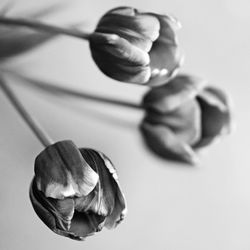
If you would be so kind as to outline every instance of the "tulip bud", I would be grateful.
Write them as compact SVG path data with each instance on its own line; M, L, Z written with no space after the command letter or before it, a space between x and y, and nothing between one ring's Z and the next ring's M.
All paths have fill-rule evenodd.
M222 90L207 85L205 81L196 77L187 75L179 75L163 86L152 89L144 96L143 105L146 110L146 115L141 125L141 131L144 137L146 143L153 152L165 158L170 158L187 162L193 164L197 162L198 158L195 149L206 146L222 135L230 133L231 121L231 111L227 95Z
M165 83L175 75L183 60L183 56L179 49L176 34L176 29L180 27L179 21L169 16L152 13L143 12L131 7L118 7L107 12L100 20L95 31L90 37L90 47L93 59L102 72L108 76L119 81L141 84L145 84L151 86L157 86Z
M35 161L35 175L30 188L30 198L34 209L42 221L53 231L58 234L77 240L82 240L88 236L100 231L104 226L111 228L115 227L124 218L126 211L126 206L125 199L120 189L115 169L109 159L103 154L94 150L82 148L78 149L72 141L61 141L47 147L38 155Z

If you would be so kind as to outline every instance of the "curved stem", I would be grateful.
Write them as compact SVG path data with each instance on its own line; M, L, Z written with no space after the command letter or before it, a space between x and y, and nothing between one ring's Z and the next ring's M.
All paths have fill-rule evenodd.
M0 24L15 26L20 26L27 27L32 29L46 32L54 34L61 34L65 35L79 38L88 40L91 34L92 33L83 32L72 29L67 28L63 28L35 21L21 18L14 18L0 17Z
M53 141L47 134L41 126L35 119L35 118L30 115L22 104L19 100L14 93L5 82L4 79L1 78L0 80L0 84L2 88L2 89L6 96L10 101L22 117L29 126L40 141L45 147L46 147L54 143Z
M107 97L98 96L91 94L90 94L83 92L79 92L79 91L55 85L56 84L47 83L37 80L32 79L19 75L13 74L21 78L26 82L32 86L36 87L42 90L50 93L59 94L64 94L79 98L87 99L90 100L104 103L113 104L126 107L137 109L143 109L142 105L125 101L123 101L115 99L111 99Z

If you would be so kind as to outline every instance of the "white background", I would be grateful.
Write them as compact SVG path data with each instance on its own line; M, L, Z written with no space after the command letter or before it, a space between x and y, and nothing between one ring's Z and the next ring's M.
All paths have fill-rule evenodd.
M175 0L156 0L152 1L136 0L76 1L69 1L66 8L59 10L45 21L62 26L83 23L83 29L91 31L101 15L111 8L122 5L132 6L149 11L172 14L180 19L183 28L178 32L180 43L187 57L182 72L189 72L208 79L211 83L224 89L231 94L234 104L234 114L237 125L233 134L220 142L209 147L201 156L201 163L195 167L159 159L150 153L144 145L137 127L144 115L141 111L67 98L58 98L26 87L16 80L10 79L9 83L30 111L48 131L55 141L71 138L80 147L91 147L102 151L110 157L117 167L121 185L128 201L128 215L124 222L114 231L104 230L83 242L78 242L56 235L45 226L36 215L29 200L28 193L30 182L33 176L33 165L36 155L43 149L41 145L0 91L0 245L0 250L53 249L86 249L90 250L107 249L126 250L130 249L185 250L250 250L249 232L250 228L250 140L249 133L250 123L249 114L250 76L249 72L250 38L249 28L250 24L250 4L248 0L191 0L187 1ZM95 65L91 58L87 42L63 36L11 62L9 68L21 71L30 76L76 89L138 102L147 88L117 82L104 76ZM50 1L17 0L10 14L14 16L19 16L49 5ZM2 7L6 1L1 0Z

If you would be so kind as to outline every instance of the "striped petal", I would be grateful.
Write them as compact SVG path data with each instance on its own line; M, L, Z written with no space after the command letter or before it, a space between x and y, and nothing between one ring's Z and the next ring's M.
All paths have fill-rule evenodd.
M35 179L34 179L31 184L29 193L31 202L34 209L36 213L39 217L45 224L49 228L54 232L57 234L77 240L81 240L81 238L75 234L66 230L70 224L67 220L68 216L72 216L72 211L68 205L67 208L69 208L63 211L62 216L61 218L60 215L53 204L46 198L42 192L37 189L37 185L36 184ZM66 213L65 212L66 210L71 211ZM60 219L64 216L64 220Z
M38 155L35 161L35 169L36 181L38 189L44 193L46 197L61 199L67 197L87 195L93 190L96 185L98 181L98 176L96 172L91 168L81 155L80 151L77 148L72 141L61 141L49 146L43 151Z
M99 182L94 191L87 196L86 199L89 199L90 202L86 202L84 197L76 199L76 208L80 211L90 211L100 215L106 216L105 227L112 228L119 224L123 219L126 213L126 203L125 198L119 186L118 179L115 168L111 162L103 153L99 152L89 149L80 149L83 156L93 168L98 172L99 176Z
M94 170L98 173L99 177L99 181L95 189L96 193L95 197L96 197L95 201L89 209L98 214L107 216L111 213L114 207L115 201L115 196L116 188L113 184L113 178L108 171L104 163L99 154L95 150L87 149L80 149L80 151L82 155Z
M150 77L149 59L149 55L145 52L139 48L133 45L123 38L113 34L113 35L108 34L94 33L90 39L90 44L92 56L98 66L102 72L108 76L117 80L129 82L134 83L138 83L142 84L148 81Z

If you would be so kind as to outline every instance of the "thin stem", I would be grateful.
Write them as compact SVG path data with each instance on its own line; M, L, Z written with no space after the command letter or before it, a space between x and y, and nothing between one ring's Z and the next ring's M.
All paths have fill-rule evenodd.
M78 98L82 98L90 100L104 103L117 105L131 108L138 109L142 109L142 106L138 104L132 103L127 101L123 101L114 99L111 99L106 97L98 96L91 94L85 93L70 89L56 86L53 86L54 88L58 93L70 95ZM46 83L45 88L49 87L48 88L48 90L50 90L52 86L48 86Z
M67 28L63 28L47 24L46 24L32 20L29 20L21 18L14 18L0 17L0 24L16 26L20 26L27 27L32 29L46 32L54 34L61 34L75 37L88 40L91 34L91 33L84 32L78 31L72 28L72 29Z
M125 101L118 100L116 99L112 99L107 97L103 97L78 91L72 89L66 88L49 83L46 83L38 80L30 79L20 75L15 75L23 79L27 83L42 90L50 93L59 94L64 94L76 97L104 103L117 105L136 109L143 109L142 105Z
M14 93L5 82L4 79L0 79L0 84L2 88L2 89L6 96L10 101L22 117L43 145L46 147L54 143L53 141L47 134L38 122L30 115L22 104L19 100Z

